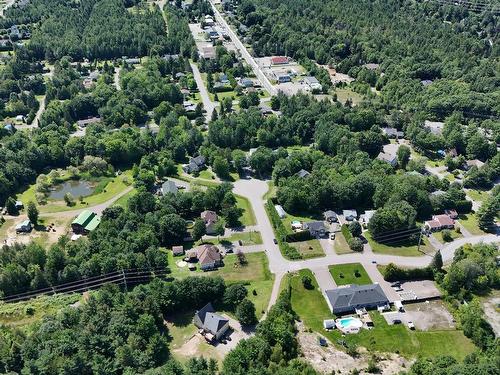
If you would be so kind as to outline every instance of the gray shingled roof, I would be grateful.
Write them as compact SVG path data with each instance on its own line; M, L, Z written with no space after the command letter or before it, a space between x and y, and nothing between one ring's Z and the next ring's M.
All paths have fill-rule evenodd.
M304 228L309 230L312 231L325 231L326 229L324 223L321 221L315 221L311 222L308 222L304 223Z
M379 284L360 285L353 284L348 287L338 288L324 291L325 293L330 302L330 303L334 310L337 309L345 308L363 305L380 304L387 303L388 299Z
M197 314L201 322L204 322L207 313L211 313L215 312L215 310L212 305L211 303L207 303L203 308L196 312L196 316Z
M204 329L215 335L228 321L229 320L215 313L209 312L207 312L205 318L204 325Z

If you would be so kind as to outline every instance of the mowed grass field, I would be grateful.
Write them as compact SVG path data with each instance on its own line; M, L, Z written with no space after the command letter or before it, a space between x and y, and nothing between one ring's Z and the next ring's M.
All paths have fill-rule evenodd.
M476 349L470 340L464 336L462 331L456 330L414 331L409 330L405 325L388 325L383 317L378 312L370 312L375 326L373 330L363 330L357 334L342 336L338 330L325 331L322 324L324 319L332 319L332 315L311 271L305 270L285 276L282 287L286 288L290 284L292 307L306 326L328 338L333 344L337 345L338 340L344 340L349 344L364 347L371 351L398 353L408 358L425 357L432 357L442 355L449 355L461 360ZM301 275L309 275L313 280L315 289L309 290L302 286Z
M344 285L355 284L362 285L371 284L372 282L366 271L363 266L359 263L352 263L348 264L342 264L330 266L329 270L334 280L337 285Z

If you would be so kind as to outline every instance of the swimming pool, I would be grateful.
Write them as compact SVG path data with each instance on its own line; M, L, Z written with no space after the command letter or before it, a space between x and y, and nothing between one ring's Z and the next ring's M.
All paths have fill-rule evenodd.
M346 317L348 318L343 318L339 319L336 321L337 325L337 328L343 331L344 332L358 332L360 328L362 328L363 324L360 319L353 317Z

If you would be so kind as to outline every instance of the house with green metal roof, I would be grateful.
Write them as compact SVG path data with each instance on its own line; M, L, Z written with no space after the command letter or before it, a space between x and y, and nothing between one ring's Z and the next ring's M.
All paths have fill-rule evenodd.
M87 234L92 231L96 229L100 223L100 217L98 217L96 213L86 210L78 215L71 224L73 232L77 234Z

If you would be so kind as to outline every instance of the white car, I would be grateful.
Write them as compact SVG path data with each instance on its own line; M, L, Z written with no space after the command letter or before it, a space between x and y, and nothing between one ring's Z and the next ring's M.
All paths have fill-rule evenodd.
M410 330L414 330L415 328L415 326L413 322L412 321L408 321L407 324L407 325Z

